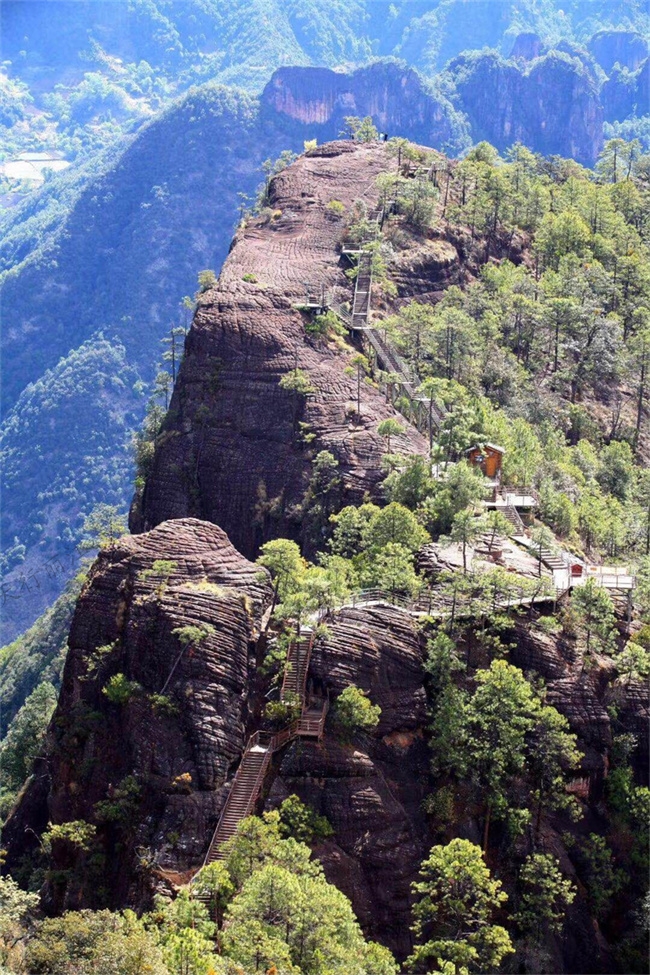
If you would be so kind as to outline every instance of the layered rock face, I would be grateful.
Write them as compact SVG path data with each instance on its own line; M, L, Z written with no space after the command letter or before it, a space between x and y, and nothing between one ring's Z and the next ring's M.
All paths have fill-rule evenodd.
M322 288L341 299L351 299L352 288L343 270L351 265L338 253L343 224L327 209L333 198L349 209L357 199L371 208L377 203L376 175L397 165L387 146L336 142L308 153L274 179L271 190L272 217L252 221L237 233L216 287L202 296L186 346L186 353L140 510L133 511L132 530L146 530L167 519L193 515L220 524L241 552L253 557L262 542L276 535L297 535L301 518L299 507L308 484L313 457L321 450L331 451L339 462L345 503L360 501L367 492L373 495L383 474L380 466L384 445L377 433L378 422L396 414L378 389L361 382L350 364L355 349L344 343L310 337L305 330L305 317L294 305L304 302L308 282L318 294ZM280 380L301 369L310 384L306 396L280 388ZM406 452L425 451L425 441L410 427L399 445ZM316 435L307 448L304 433ZM361 416L356 416L357 394L361 402Z
M533 31L520 32L515 38L509 56L512 59L518 59L528 61L541 56L544 50L544 46L541 37Z
M644 59L648 57L648 45L642 36L634 30L614 29L604 29L593 35L588 44L589 51L605 71L609 73L616 63L633 71L638 68Z
M319 135L318 126L329 132L335 127L342 128L346 116L371 117L380 130L391 135L402 135L409 132L411 140L433 146L445 145L455 137L449 103L426 90L418 74L412 69L390 63L378 63L350 74L332 71L324 68L284 67L277 70L264 90L261 101L263 109L316 128L313 133Z
M461 107L469 117L474 141L487 140L502 151L519 141L541 153L571 156L586 165L593 165L601 149L603 115L596 87L587 70L575 60L563 54L552 53L534 61L528 66L505 60L493 52L482 55L463 55L451 62L447 69L455 82Z
M328 817L336 836L315 848L329 879L348 895L364 928L403 956L410 951L410 886L433 841L420 805L430 789L428 748L423 732L428 714L423 679L423 645L414 620L404 613L387 607L372 609L345 609L328 622L328 635L315 645L310 672L311 685L320 693L338 694L352 683L364 689L382 709L379 727L372 736L356 737L354 745L341 744L331 730L320 745L297 741L284 755L268 801L276 804L293 792Z
M512 662L525 671L533 671L542 677L548 688L547 701L567 718L573 732L579 736L580 749L583 753L582 773L588 781L588 791L593 798L599 798L608 769L607 754L611 748L614 734L620 734L621 727L635 735L638 744L631 759L641 782L648 782L648 725L649 719L647 687L640 681L631 681L614 685L615 667L609 658L600 656L597 667L584 667L572 643L561 638L547 636L540 632L521 625L518 630L517 645L512 654ZM610 710L613 704L618 714L618 725L613 725Z
M611 749L614 734L620 734L621 727L636 736L637 746L631 758L640 782L648 782L648 731L650 718L647 689L642 681L612 683L615 677L615 668L610 658L600 657L597 666L584 666L572 643L560 637L548 636L539 631L522 626L518 630L518 641L511 658L513 663L525 671L533 671L542 677L548 689L547 701L564 715L579 738L579 746L585 757L581 767L586 789L593 799L599 799L608 770L608 753ZM618 723L612 723L611 705L618 713Z
M148 534L124 539L100 555L79 600L72 625L60 699L49 732L47 761L39 764L24 796L5 827L3 840L9 850L8 866L14 869L35 839L23 830L27 824L38 831L47 824L83 820L97 825L105 864L102 885L110 903L145 903L153 881L196 866L204 852L224 797L222 787L245 744L250 681L249 658L271 589L260 570L241 556L218 527L189 519L166 523ZM48 888L45 901L55 908L96 905L99 895L87 866L77 873L78 885L67 889L64 905L54 881ZM119 674L132 684L122 700L104 693ZM138 792L125 802L123 791L132 776L138 781ZM151 854L146 877L136 867L144 849ZM117 806L108 820L96 804L108 801ZM54 846L54 867L70 866L58 858L70 853ZM120 823L121 811L129 818Z

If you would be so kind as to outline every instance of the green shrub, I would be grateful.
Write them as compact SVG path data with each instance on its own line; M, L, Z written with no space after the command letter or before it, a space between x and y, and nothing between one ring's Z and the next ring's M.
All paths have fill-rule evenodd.
M42 847L48 854L51 850L53 842L63 841L83 851L88 851L96 833L96 827L82 819L58 824L50 823L41 838Z
M558 620L553 616L540 616L536 622L536 626L544 633L550 635L556 635L561 631L562 626Z
M111 792L108 798L95 803L94 808L97 819L104 822L110 822L123 825L130 822L137 811L142 790L135 776L129 775L124 778Z
M377 705L373 705L369 699L367 694L355 685L349 685L337 698L333 711L336 722L345 737L350 737L354 732L359 730L368 732L374 730L378 725L381 712L381 708Z
M128 680L123 673L117 673L111 677L106 686L102 689L102 693L106 696L111 703L122 706L126 704L134 695L140 692L141 686L137 682Z
M326 817L319 814L311 807L303 803L297 795L293 794L283 801L280 807L280 834L284 837L292 837L298 841L309 844L318 839L324 839L332 835L334 831L330 823Z
M332 199L326 206L326 210L328 214L338 219L344 216L345 210L345 206L341 201L336 199Z
M298 718L301 712L302 708L301 702L297 695L287 694L283 701L271 701L267 703L264 713L265 718L276 726L283 727L289 724Z
M149 695L148 696L148 700L155 714L170 716L178 713L178 706L166 695L154 693Z
M332 311L327 310L325 313L317 315L307 321L305 325L305 330L309 335L318 336L326 336L332 334L341 335L345 335L346 329L337 315Z

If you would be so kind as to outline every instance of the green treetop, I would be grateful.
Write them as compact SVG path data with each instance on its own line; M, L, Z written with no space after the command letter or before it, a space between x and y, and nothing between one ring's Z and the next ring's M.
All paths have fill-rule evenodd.
M434 846L421 868L422 880L411 885L418 899L413 910L414 919L413 930L418 943L409 961L410 966L419 971L439 972L444 965L449 965L448 971L457 973L494 971L508 954L514 951L508 934L504 928L493 923L494 916L507 899L500 881L492 879L480 848L467 840L455 839L445 846Z

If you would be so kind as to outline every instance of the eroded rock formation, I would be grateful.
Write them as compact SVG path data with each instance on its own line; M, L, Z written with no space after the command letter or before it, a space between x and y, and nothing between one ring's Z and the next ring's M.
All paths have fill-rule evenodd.
M196 865L204 852L224 797L222 787L245 744L251 674L249 660L270 589L261 572L237 552L219 527L191 519L169 522L144 535L122 539L115 547L100 554L79 600L72 626L60 700L49 731L47 760L39 763L18 807L5 827L3 840L9 850L8 867L18 868L24 855L35 849L35 836L24 827L40 830L47 824L83 820L98 826L103 872L101 884L90 862L76 872L77 883L67 887L63 904L55 881L47 886L46 903L52 908L99 905L105 897L110 904L146 903L152 884ZM121 700L104 692L119 675L130 683ZM54 867L69 868L70 849L53 846ZM134 796L123 795L131 780L138 781ZM98 804L108 802L114 807L106 815ZM138 873L138 863L145 859L150 869Z
M237 233L216 287L202 296L186 346L186 354L142 504L131 520L133 530L148 529L166 519L193 515L222 525L239 550L252 557L261 543L273 535L297 535L302 517L300 506L308 484L313 457L320 450L332 451L340 466L345 503L360 501L366 493L373 495L383 474L381 464L384 445L377 432L378 422L395 413L379 388L360 383L361 415L356 417L358 378L349 365L355 349L341 342L312 338L305 330L305 317L295 306L305 301L307 283L349 299L353 290L343 270L351 265L339 253L342 225L327 208L334 198L348 210L357 199L372 207L377 203L376 175L396 164L387 146L334 142L306 154L272 181L270 217L251 221ZM307 376L311 388L306 397L280 388L280 380L298 368ZM408 427L399 446L406 452L425 451L426 444L416 430ZM304 433L316 435L308 447Z
M264 90L261 101L263 110L311 126L315 135L321 136L323 127L328 134L335 127L342 130L345 116L371 117L380 130L391 135L410 133L411 140L434 146L446 145L457 137L458 122L452 121L453 112L448 101L427 89L419 75L411 68L391 62L380 62L348 74L318 67L283 67L276 71Z
M410 949L410 886L432 842L421 804L430 789L428 748L424 734L427 716L427 702L423 682L423 644L415 621L405 613L388 607L369 609L343 609L328 625L328 636L316 644L310 670L311 682L320 693L338 694L351 683L363 688L383 710L376 733L356 740L354 745L341 744L331 730L322 744L294 743L284 757L268 800L278 802L294 791L326 816L334 828L336 837L319 845L316 851L329 878L349 896L364 927L405 955Z
M633 30L619 29L603 29L594 34L588 44L589 51L605 71L609 73L616 64L634 71L638 68L644 59L648 57L648 44L639 33Z
M534 145L537 152L571 156L586 165L593 165L602 146L602 130L603 116L596 85L586 68L578 61L566 55L553 52L528 64L504 59L494 52L463 54L450 63L447 70L455 83L460 105L470 120L474 141L486 140L502 151L518 141L526 145Z

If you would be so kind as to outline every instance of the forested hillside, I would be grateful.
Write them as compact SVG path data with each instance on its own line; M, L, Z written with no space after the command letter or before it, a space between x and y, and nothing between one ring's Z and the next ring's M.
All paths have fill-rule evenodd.
M3 71L0 80L0 154L9 166L1 186L2 223L3 395L9 468L2 531L7 599L3 636L13 639L60 590L62 574L46 575L44 562L53 556L69 559L92 498L127 506L130 432L141 421L158 367L160 341L187 322L179 303L195 291L198 271L219 270L238 212L256 195L263 162L286 150L301 151L305 139L338 137L346 112L372 116L379 127L458 155L483 138L503 151L519 140L534 150L595 163L604 133L647 142L645 115L648 100L647 15L641 3L506 3L462 2L358 2L335 5L315 2L132 2L128 4L39 0L2 4ZM115 380L110 411L105 397L92 397L76 435L54 462L49 454L18 466L10 460L38 410L40 429L50 425L49 446L56 447L64 409L75 409L72 389L36 400L27 383L42 389L58 371L70 375L67 362L101 355L101 334L117 341L131 370L130 388ZM378 63L367 73L341 74L380 57L404 60ZM104 472L108 441L116 461L110 488ZM303 66L274 76L257 106L255 98L279 65ZM88 467L83 490L76 472ZM20 415L29 400L31 420ZM64 173L44 172L49 162Z
M150 413L138 441L138 488L128 536L105 535L76 605L60 694L52 720L54 662L14 720L0 754L14 786L33 769L5 824L6 863L14 879L40 895L51 919L38 921L35 898L3 880L13 914L2 944L10 972L90 970L103 949L127 973L135 955L163 975L273 971L290 975L363 974L458 972L647 973L647 934L641 917L647 896L648 750L647 678L650 673L649 299L650 295L648 160L633 143L608 142L595 171L516 146L504 157L482 142L459 162L401 138L380 142L370 120L347 119L353 139L312 146L269 179L256 209L244 212L219 279L205 274L168 410ZM31 636L12 653L36 679Z
M0 4L1 599L0 644L0 971L48 975L351 975L509 973L647 973L650 611L650 13L640 0L7 0Z

